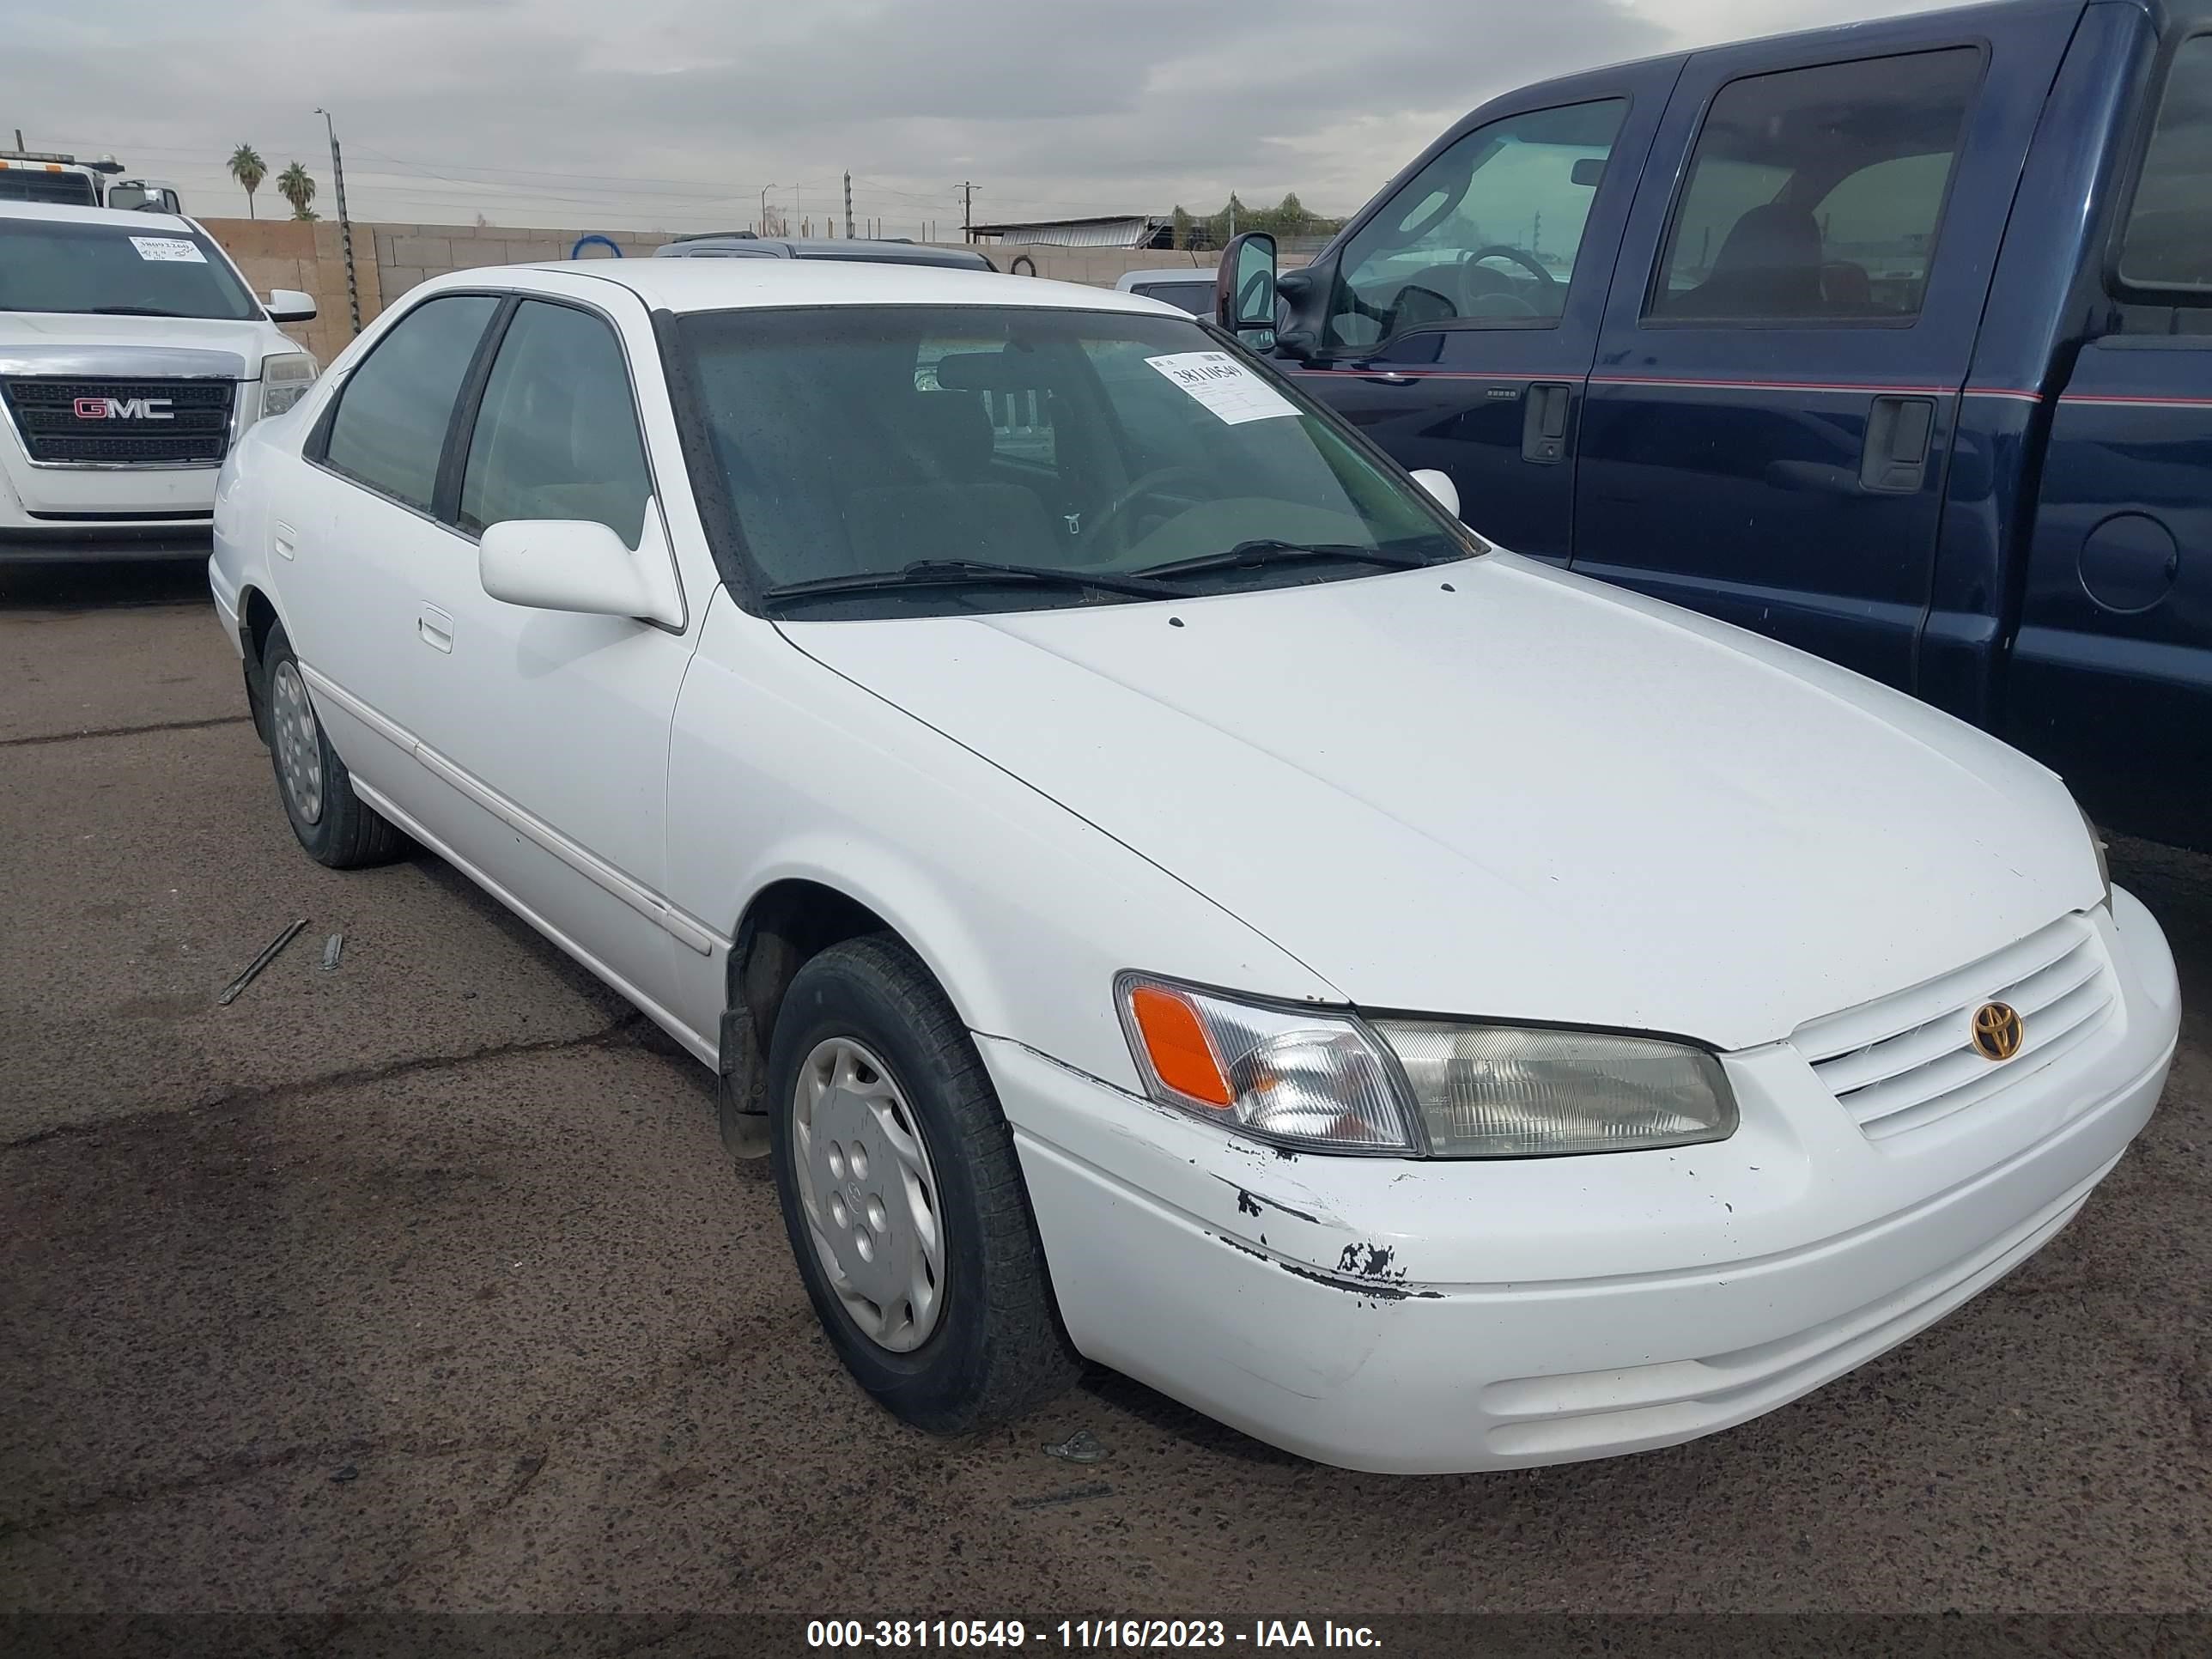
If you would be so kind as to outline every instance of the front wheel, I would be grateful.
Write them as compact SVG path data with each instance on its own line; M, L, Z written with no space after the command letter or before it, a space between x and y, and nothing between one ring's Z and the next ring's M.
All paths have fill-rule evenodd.
M404 854L408 844L401 832L356 795L349 772L323 732L297 659L281 626L271 629L262 649L263 675L267 691L266 734L280 797L297 840L309 855L327 866L343 869L389 862Z
M1080 1367L1060 1328L1042 1251L1008 1127L971 1038L925 966L895 936L878 934L842 943L813 957L795 977L777 1018L769 1063L771 1151L784 1218L801 1276L824 1330L853 1376L892 1413L933 1433L958 1434L1015 1417L1066 1389Z

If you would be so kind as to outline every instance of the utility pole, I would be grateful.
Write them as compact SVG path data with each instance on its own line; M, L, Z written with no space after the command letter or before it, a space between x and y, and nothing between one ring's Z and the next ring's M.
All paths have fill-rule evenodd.
M319 107L315 112L324 116L329 137L337 207L346 275L352 334L358 336L362 325L357 279L349 222L346 207L339 141L336 137L334 122L329 112Z
M760 234L764 237L769 234L768 213L766 198L769 191L777 187L773 183L763 185L759 193L760 198Z
M974 239L972 222L972 199L975 186L972 181L964 181L959 187L963 194L963 241L972 244Z
M854 239L854 230L852 199L852 174L848 171L843 173L844 236L848 240Z

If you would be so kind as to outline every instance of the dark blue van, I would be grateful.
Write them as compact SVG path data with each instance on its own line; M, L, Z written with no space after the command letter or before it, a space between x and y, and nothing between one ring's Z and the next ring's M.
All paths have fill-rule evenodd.
M1244 307L1245 336L1404 463L1451 475L1468 522L1506 547L1704 611L1835 659L1993 730L2062 772L2103 823L2185 844L2212 846L2212 0L2016 0L1731 46L1560 79L1498 98L1450 130L1365 208L1308 269L1281 273L1275 307ZM1263 244L1224 256L1224 272L1252 271ZM1224 324L1237 322L1234 275L1223 282Z

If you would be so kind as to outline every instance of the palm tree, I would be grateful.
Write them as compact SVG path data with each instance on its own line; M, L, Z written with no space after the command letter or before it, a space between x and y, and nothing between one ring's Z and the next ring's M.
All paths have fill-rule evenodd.
M294 217L298 220L308 220L316 217L310 206L318 190L315 182L299 161L294 160L276 179L276 189L294 207Z
M268 172L264 161L250 143L240 143L228 159L228 170L248 196L250 218L258 217L253 195Z

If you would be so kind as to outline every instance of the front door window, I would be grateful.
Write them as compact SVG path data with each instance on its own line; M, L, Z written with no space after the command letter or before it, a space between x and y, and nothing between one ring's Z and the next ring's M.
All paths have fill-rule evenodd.
M1328 343L1340 349L1376 344L1417 328L1444 325L1497 327L1557 325L1576 264L1585 222L1627 106L1616 98L1504 118L1457 139L1405 185L1354 237L1345 250L1330 308Z

